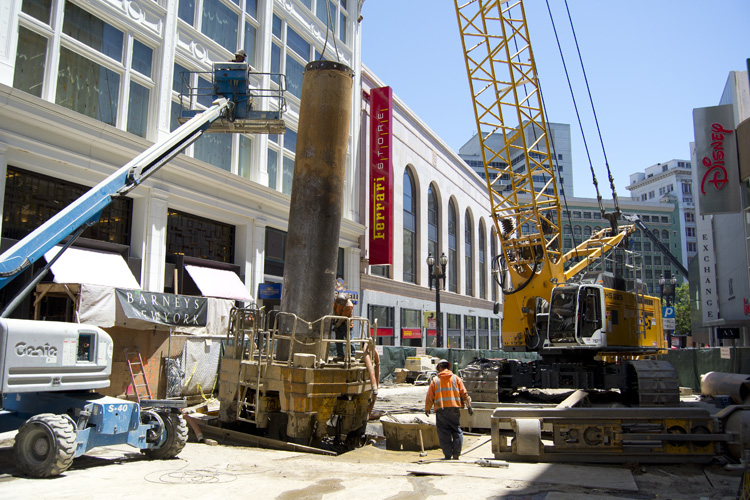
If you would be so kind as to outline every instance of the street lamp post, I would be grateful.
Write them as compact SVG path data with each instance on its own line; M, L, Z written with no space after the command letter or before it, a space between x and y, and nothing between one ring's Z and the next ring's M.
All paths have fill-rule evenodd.
M675 290L677 279L674 275L667 279L662 274L659 279L660 289L660 296L663 306L674 307L676 299L676 290ZM671 347L671 343L672 329L666 329L666 338L668 347Z
M437 339L436 344L437 348L443 348L443 338L441 324L440 297L440 290L445 288L445 279L446 277L445 270L447 266L448 260L443 252L437 264L431 253L427 257L429 285L431 290L434 287L436 291L436 333Z

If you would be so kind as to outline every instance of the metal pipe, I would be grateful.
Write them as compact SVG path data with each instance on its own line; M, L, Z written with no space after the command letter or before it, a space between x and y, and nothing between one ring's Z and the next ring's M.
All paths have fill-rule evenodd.
M714 396L723 395L731 397L732 401L737 404L744 404L750 395L750 375L716 372L709 372L701 376L701 394L709 396Z
M333 304L346 174L347 147L349 142L353 71L347 66L333 61L313 61L306 66L303 78L295 163L290 208L281 303L281 311L295 314L302 320L311 322L330 313ZM295 347L295 351L315 353L317 345L308 346L305 337L315 339L320 335L313 329L297 333L303 343ZM291 356L289 343L280 343L277 355L280 360ZM286 333L293 327L285 320L280 323L281 332Z

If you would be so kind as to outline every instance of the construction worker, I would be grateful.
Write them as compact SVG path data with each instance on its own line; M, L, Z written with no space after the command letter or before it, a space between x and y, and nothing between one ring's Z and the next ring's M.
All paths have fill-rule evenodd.
M348 294L344 292L337 292L333 308L333 316L341 316L342 318L337 319L333 326L336 340L345 340L347 337L347 332L349 327L349 323L346 318L351 318L353 311L353 304L349 298ZM343 359L345 343L335 343L336 356Z
M446 460L452 459L457 460L460 456L462 448L463 435L460 425L460 410L465 404L468 409L469 414L473 416L473 410L471 406L471 399L467 392L463 382L460 377L452 373L450 369L450 363L443 358L437 365L438 374L430 382L425 402L425 414L429 417L430 411L434 405L436 416L436 425L440 446Z
M246 53L243 49L239 49L234 55L234 59L228 62L231 62L244 63L246 59Z

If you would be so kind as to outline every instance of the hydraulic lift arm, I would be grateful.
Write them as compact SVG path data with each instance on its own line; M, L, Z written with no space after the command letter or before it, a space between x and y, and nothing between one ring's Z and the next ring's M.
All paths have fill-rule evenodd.
M212 123L224 115L230 101L224 98L219 98L213 102L212 106L194 117L175 130L164 140L155 144L97 185L6 251L0 257L0 289L8 283L68 236L98 221L104 208L109 205L114 197L124 195L136 187L195 141L210 127Z

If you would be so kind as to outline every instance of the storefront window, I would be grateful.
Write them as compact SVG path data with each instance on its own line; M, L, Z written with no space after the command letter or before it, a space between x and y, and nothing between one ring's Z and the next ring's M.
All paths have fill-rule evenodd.
M489 333L489 319L484 317L479 317L478 322L478 332L479 342L478 349L489 349L489 342L490 338Z
M181 255L228 263L234 263L235 234L235 226L223 223L183 212L169 209L168 213L167 232L167 254Z
M7 166L3 212L2 237L19 240L47 221L91 188L9 166ZM132 209L132 199L125 197L117 197L103 210L99 222L83 231L82 237L125 245L130 245L130 237Z
M401 308L401 346L407 346L418 347L422 346L422 335L421 314L420 310Z
M476 330L476 317L472 316L465 316L464 349L477 349Z
M461 316L457 314L447 314L447 324L446 326L448 338L448 343L447 347L452 348L461 348Z
M502 349L502 343L500 333L500 320L497 318L492 318L490 323L491 327L491 348L497 350Z
M394 308L392 307L373 305L368 305L368 318L372 326L374 328L376 320L378 328L376 342L379 345L394 345L393 324L394 312Z

